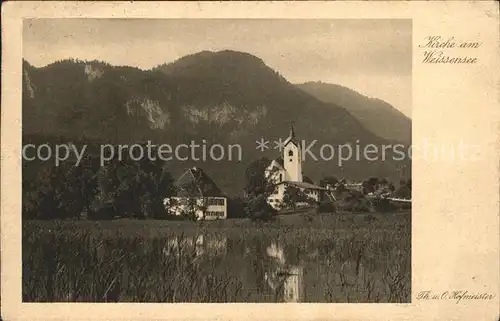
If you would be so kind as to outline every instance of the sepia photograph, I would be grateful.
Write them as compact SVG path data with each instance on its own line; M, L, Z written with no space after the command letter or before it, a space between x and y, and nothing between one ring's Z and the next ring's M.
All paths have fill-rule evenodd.
M412 20L158 19L27 19L23 21L22 120L22 302L253 302L410 303L411 285L411 157L407 151L411 143L411 102Z
M491 321L499 319L500 252L499 247L500 162L499 55L498 3L487 1L442 1L154 2L19 2L8 2L2 6L2 64L0 188L1 320L274 320L342 320Z

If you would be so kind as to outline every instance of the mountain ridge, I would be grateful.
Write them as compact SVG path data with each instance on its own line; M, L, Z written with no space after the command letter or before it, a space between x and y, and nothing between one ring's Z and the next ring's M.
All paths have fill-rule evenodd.
M65 137L69 139L86 139L116 144L150 140L157 143L169 142L173 145L201 139L222 144L239 143L245 152L243 161L230 163L198 162L171 163L175 175L194 165L204 168L223 190L242 190L245 166L257 158L278 156L276 151L271 149L261 153L255 149L255 141L262 137L272 140L285 137L293 123L300 138L310 141L314 140L335 145L360 141L364 144L382 144L390 142L372 133L345 109L334 103L325 103L293 85L259 58L249 54L236 54L230 51L190 55L145 71L138 68L126 66L113 66L104 62L92 62L69 59L55 62L39 69L24 61L23 66L23 136L38 135ZM393 175L395 166L390 162L353 162L341 168L330 162L323 162L317 167L312 161L305 164L307 175L317 180L328 174L362 177L376 173L383 176Z
M367 96L345 86L317 81L312 81L294 85L312 95L316 98L326 103L335 102L344 108L355 117L368 129L379 136L391 140L396 140L405 143L411 144L411 119L396 108L382 99Z

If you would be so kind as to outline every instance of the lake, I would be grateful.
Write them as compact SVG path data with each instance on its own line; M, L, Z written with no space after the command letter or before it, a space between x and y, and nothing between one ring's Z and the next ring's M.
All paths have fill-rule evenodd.
M145 221L124 220L99 222L85 221L69 221L59 222L31 221L23 223L23 301L28 302L409 302L411 289L411 216L408 212L388 213L326 215L293 215L278 218L275 222L258 223L247 220L229 220L214 222L197 222Z

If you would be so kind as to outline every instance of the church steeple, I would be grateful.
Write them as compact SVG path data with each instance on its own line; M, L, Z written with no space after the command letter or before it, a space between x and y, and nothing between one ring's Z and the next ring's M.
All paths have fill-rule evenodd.
M291 126L290 133L289 137L292 139L295 139L295 132L294 127L292 122Z
M293 123L290 126L290 130L289 135L285 141L284 143L285 147L289 142L293 143L298 146L298 143L295 134L295 129Z
M301 149L300 145L295 136L295 131L293 123L290 128L290 132L289 136L284 143L283 157L284 163L284 167L286 174L286 180L291 181L295 181L302 182L302 156Z

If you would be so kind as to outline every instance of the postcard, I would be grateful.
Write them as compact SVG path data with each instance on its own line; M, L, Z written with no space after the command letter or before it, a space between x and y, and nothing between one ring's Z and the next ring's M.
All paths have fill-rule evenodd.
M1 313L4 320L482 320L499 320L500 255L499 190L500 139L498 3L492 2L259 2L9 2L2 7L1 228Z

